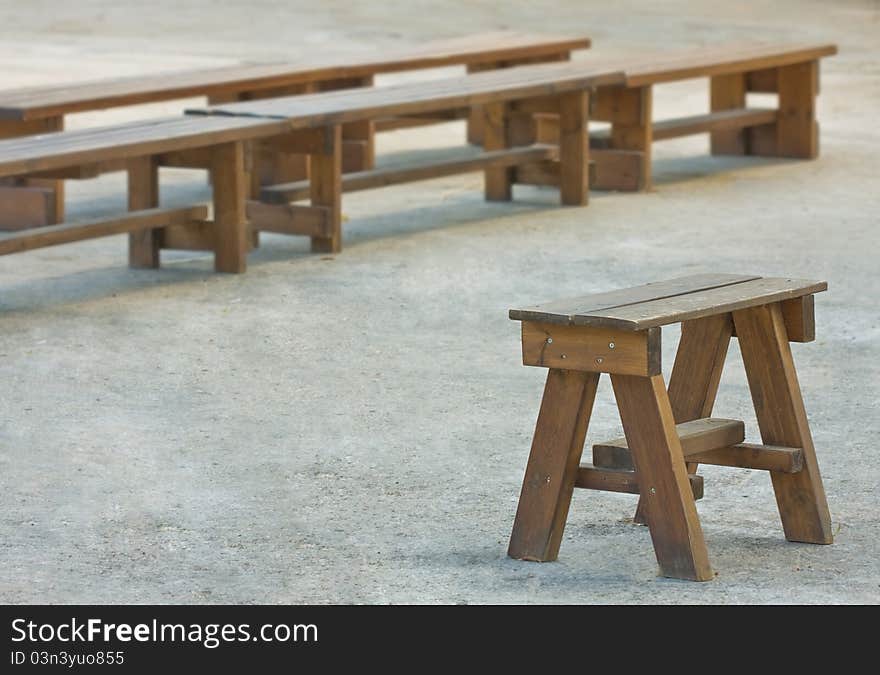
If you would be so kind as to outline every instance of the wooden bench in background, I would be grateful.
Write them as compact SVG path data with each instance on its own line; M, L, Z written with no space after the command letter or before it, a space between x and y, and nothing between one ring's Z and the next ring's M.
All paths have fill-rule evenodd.
M249 204L249 212L254 229L290 234L309 234L307 208L290 203L310 198L313 205L332 206L331 238L312 237L313 251L341 251L341 193L459 173L485 171L486 199L501 201L511 200L515 171L530 166L553 166L563 205L587 204L591 161L588 144L589 92L597 87L622 82L622 74L581 63L567 62L525 66L433 81L242 102L187 111L195 115L232 116L284 120L294 129L303 129L301 141L267 141L276 153L311 154L310 180L262 188L261 201ZM342 130L347 124L393 117L432 116L439 113L460 111L464 115L477 106L484 118L482 129L484 152L476 155L467 147L462 158L435 160L393 168L381 168L343 175L341 148ZM512 111L542 109L550 105L560 116L562 135L557 144L511 143Z
M215 252L215 267L218 272L245 272L247 251L257 242L248 228L245 210L251 184L247 175L252 166L250 143L259 137L284 136L289 126L282 121L247 118L180 117L18 138L0 141L0 177L25 176L56 180L72 176L83 178L121 170L128 171L128 209L126 213L87 222L64 223L21 229L0 235L0 255L14 253L87 239L129 233L129 262L132 267L159 267L161 249L206 250ZM208 207L198 204L167 208L159 208L159 165L207 168L211 173L213 193L213 218L208 220Z
M828 44L802 45L759 45L724 45L695 49L664 51L655 55L610 59L593 52L581 63L623 70L626 76L624 85L599 87L591 98L590 120L610 123L610 129L591 133L591 147L616 155L617 164L596 177L593 189L646 190L652 186L651 149L653 142L704 133L710 134L712 155L751 155L810 159L818 156L819 149L816 101L819 90L819 59L836 54L836 46ZM655 120L652 99L653 86L693 78L710 78L710 112L683 118ZM522 142L554 143L559 137L558 118L552 110L545 110L518 131ZM545 170L530 168L519 173L518 182L554 185L556 178ZM748 93L777 94L777 106L769 108L747 106Z
M129 171L129 214L87 223L66 223L27 229L0 236L0 255L94 237L130 232L130 264L135 267L158 267L161 248L215 251L215 268L222 272L244 272L247 253L256 244L258 231L310 236L314 252L335 252L342 249L341 204L343 188L343 126L377 118L427 114L482 106L487 120L484 131L486 152L460 161L423 164L392 176L385 169L349 174L372 187L465 171L485 171L487 199L510 199L510 167L548 161L559 162L563 204L583 205L588 201L588 91L599 85L622 81L623 74L553 63L380 88L364 88L235 103L182 117L0 140L0 177L23 176L43 179L86 178L121 170ZM258 181L254 180L254 158L262 144L268 144L277 152L306 156L311 174L307 185L309 205L260 202ZM505 145L504 117L495 114L509 104L535 98L558 100L566 136L560 147L540 145L510 148ZM206 168L212 173L213 220L207 220L207 210L199 204L170 209L159 209L159 166Z
M63 130L65 115L116 107L202 96L215 103L263 98L371 85L375 75L464 64L470 71L503 68L526 63L567 60L572 50L589 48L589 38L502 32L494 32L430 42L415 48L374 51L359 59L352 56L286 63L249 64L49 86L0 91L0 139ZM62 180L9 177L0 186L0 230L62 222L64 213L63 184ZM344 160L348 170L372 169L374 152L373 131L446 121L449 116L413 118L390 118L347 125L344 129ZM270 153L256 160L264 183L271 184L304 177L303 166L298 159Z
M583 488L638 494L644 519L649 527L661 575L703 581L714 578L694 501L703 495L702 479L694 474L697 463L764 470L770 473L786 540L827 545L833 541L830 516L789 342L812 340L814 333L813 294L826 290L826 282L723 274L703 274L510 311L510 318L522 322L523 364L549 369L508 552L514 558L547 562L557 558L574 488ZM738 339L763 443L745 443L744 422L710 417L730 341L734 336ZM601 373L609 373L626 438L593 445L593 464L579 464ZM682 334L667 390L661 370L661 326L682 323Z

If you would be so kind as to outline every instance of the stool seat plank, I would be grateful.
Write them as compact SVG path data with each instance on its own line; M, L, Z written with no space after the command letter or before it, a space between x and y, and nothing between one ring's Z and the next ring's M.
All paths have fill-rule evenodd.
M529 319L544 322L579 326L608 327L626 330L639 331L670 324L787 300L813 294L827 289L827 282L784 278L752 278L739 282L681 293L657 299L624 303L601 309L582 310L577 308L592 306L589 296L556 303L551 307L547 306L511 312L511 318L521 318L527 315Z
M760 278L756 276L725 274L697 274L637 286L545 303L522 309L511 309L509 315L511 320L535 321L565 325L592 325L577 323L580 318L603 310L720 287Z

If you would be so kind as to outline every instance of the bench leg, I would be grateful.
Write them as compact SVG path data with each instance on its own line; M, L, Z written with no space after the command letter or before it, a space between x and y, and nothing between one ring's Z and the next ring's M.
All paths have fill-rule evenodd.
M792 541L829 545L833 540L830 515L787 335L782 310L778 303L734 312L733 317L763 442L768 445L777 445L803 449L803 470L793 474L770 472L786 539Z
M570 60L571 56L569 50L557 54L504 61L468 64L466 68L468 74L513 67L520 65L566 61ZM472 145L483 145L484 114L481 106L473 106L467 119L467 142Z
M15 230L61 223L65 218L64 195L64 181L57 179L14 178L0 180L0 185L5 186L0 193L0 230ZM64 130L64 116L55 116L42 119L22 121L8 120L0 120L0 138L14 138ZM30 189L19 192L18 187Z
M656 556L663 576L698 581L709 581L713 576L685 465L683 454L666 389L661 374L652 377L612 375L611 379L628 445L631 450L640 491L643 497Z
M746 73L735 73L710 77L710 111L715 112L731 109L744 108L746 104ZM744 155L748 153L747 135L750 131L744 128L730 131L715 131L710 133L710 147L712 155Z
M154 208L159 207L159 186L158 177L159 169L156 158L148 156L130 160L128 167L128 207L130 211ZM158 268L160 264L161 229L146 229L129 234L129 266L133 268Z
M283 153L275 151L270 141L265 143L254 143L254 165L253 172L261 186L275 185L308 179L308 163L306 155L291 153ZM238 100L255 100L307 94L315 91L314 83L299 84L245 92L241 92L236 95Z
M815 111L815 101L818 93L819 67L818 60L779 68L777 73L779 97L779 120L777 124L777 154L782 157L812 159L818 156L819 151L818 128Z
M510 130L507 104L502 102L482 105L483 119L483 146L486 151L500 150L508 148L510 144ZM513 169L506 167L490 168L485 170L485 198L489 201L511 201L512 194Z
M347 173L371 170L375 167L375 123L371 120L364 120L343 125L342 135L343 141L343 172Z
M369 170L375 168L375 123L371 120L363 120L342 125L342 162L343 172L348 173ZM312 83L316 91L335 91L345 89L372 87L374 83L374 75L340 78Z
M485 112L482 105L472 106L466 124L466 132L467 142L472 145L482 145L484 138L484 120ZM492 70L503 67L503 62L497 63L479 63L467 65L467 73L470 74Z
M213 188L214 229L215 257L215 271L227 273L242 273L246 271L248 246L248 228L246 216L246 198L249 188L249 179L245 170L245 152L243 142L233 142L216 146L212 149L211 164L211 180Z
M816 120L816 98L819 92L819 61L814 61L749 73L747 77L748 91L777 92L779 110L777 123L753 128L748 131L749 155L812 159L819 155L818 124Z
M648 86L639 88L626 88L616 89L616 115L612 114L611 125L610 149L641 152L640 174L636 183L638 190L650 190L652 185L651 162L651 150L653 134L652 123L652 88ZM631 190L632 176L622 175L619 187L614 184L613 176L606 174L603 178L603 189L612 189Z
M373 120L363 120L342 125L342 132L343 146L342 150L343 158L343 172L356 172L370 170L375 168L375 124ZM363 87L372 87L374 83L373 75L355 79L356 86Z
M589 140L588 127L589 93L585 91L572 93L559 97L560 117L559 124L560 136L559 141L560 163L560 190L562 205L584 205L588 204L589 186Z
M337 253L342 250L341 209L342 185L341 179L342 169L342 144L341 129L338 124L327 128L325 132L327 136L324 149L326 153L310 155L310 187L311 205L329 208L330 237L311 237L311 251L318 253Z
M674 418L676 424L711 416L732 333L733 326L730 314L722 314L683 322L681 338L676 355L668 386L668 394ZM641 496L634 521L646 525L645 496ZM686 463L688 473L695 473L698 465L694 463Z
M507 554L512 558L536 561L551 561L557 558L573 491L599 378L598 373L551 369L549 370Z

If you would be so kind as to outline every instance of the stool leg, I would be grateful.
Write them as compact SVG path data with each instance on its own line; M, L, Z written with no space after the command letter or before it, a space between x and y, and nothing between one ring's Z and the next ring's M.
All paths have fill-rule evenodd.
M722 314L683 322L681 337L668 386L668 394L674 418L676 424L711 416L732 333L733 324L730 314ZM644 503L644 497L640 497L634 521L646 525ZM687 463L688 474L697 470L697 463Z
M640 491L643 497L655 553L663 576L690 580L705 581L712 579L713 575L685 465L684 459L665 385L661 374L650 377L614 375L611 378L628 445L631 450Z
M781 307L778 303L734 312L733 317L751 391L762 439L765 444L803 448L803 470L792 474L770 472L786 539L792 541L821 544L831 544L833 540L830 515L793 361Z
M583 372L551 369L548 375L507 554L512 558L539 561L551 561L557 558L576 478L600 374Z

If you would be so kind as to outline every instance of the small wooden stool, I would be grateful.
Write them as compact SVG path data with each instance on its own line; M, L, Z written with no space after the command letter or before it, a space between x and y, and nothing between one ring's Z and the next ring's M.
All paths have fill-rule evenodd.
M507 554L513 558L538 561L556 560L574 487L640 494L639 511L649 527L662 576L703 581L714 578L694 501L702 496L702 479L694 474L698 463L769 470L787 541L832 544L830 516L789 344L814 340L814 293L827 290L827 282L708 273L511 311L509 318L522 321L523 363L550 368ZM710 418L731 336L739 340L763 444L745 444L743 422ZM600 373L610 374L626 438L594 446L594 465L579 465ZM660 326L682 322L682 335L667 391L661 372Z

